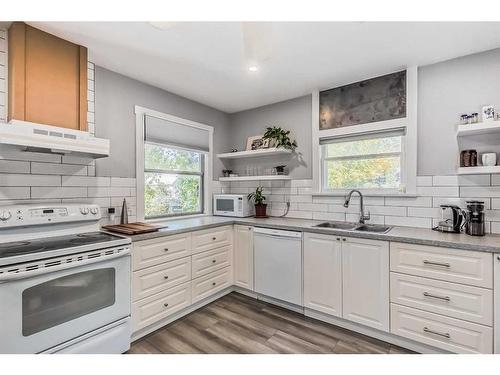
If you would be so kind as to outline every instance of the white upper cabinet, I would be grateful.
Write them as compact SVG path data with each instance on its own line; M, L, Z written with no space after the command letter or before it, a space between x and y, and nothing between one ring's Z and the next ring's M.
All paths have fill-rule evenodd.
M341 244L340 237L336 237L328 235L305 233L304 238L304 306L330 315L342 317L342 271Z
M254 279L253 275L254 271L253 233L253 228L249 226L235 225L234 234L235 232L234 241L234 284L245 289L254 290Z
M343 318L374 328L385 331L389 331L389 243L384 241L371 240L352 238L342 238L343 288Z

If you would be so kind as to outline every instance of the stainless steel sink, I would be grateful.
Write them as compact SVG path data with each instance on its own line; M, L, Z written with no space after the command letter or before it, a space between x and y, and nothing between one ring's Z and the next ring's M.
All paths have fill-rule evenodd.
M314 226L317 227L334 229L349 230L353 230L359 225L355 223L343 222L325 222Z
M337 229L349 231L355 231L375 233L382 233L382 234L386 233L392 229L392 227L388 226L373 224L362 224L346 222L325 222L314 226L316 227L323 228Z
M387 233L388 231L392 229L392 227L388 226L372 224L361 224L354 229L355 231L359 231L377 233Z

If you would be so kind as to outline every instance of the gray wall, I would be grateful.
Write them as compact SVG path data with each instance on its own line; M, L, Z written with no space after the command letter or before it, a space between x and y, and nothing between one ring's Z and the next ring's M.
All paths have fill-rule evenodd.
M456 137L456 125L459 121L459 115L465 113L480 112L481 106L491 104L500 110L500 48L487 52L466 56L420 68L418 78L418 175L440 175L455 174L457 165L459 149Z
M258 163L258 165L264 168L270 167L282 164L286 164L290 171L290 175L294 178L299 179L312 178L311 160L312 162L311 145L312 140L311 131L311 95L307 95L302 97L233 114L230 115L229 149L233 147L241 151L245 149L247 137L258 135L264 133L266 127L276 125L291 130L291 136L295 138L298 144L297 155L291 159L287 156L283 157L263 158L255 159L255 163L246 159L241 161L233 161L229 166L240 173L244 173L244 165Z
M96 95L95 100L96 136L111 139L111 157L101 159L96 162L96 176L127 177L135 177L135 121L134 106L138 105L209 125L214 126L214 179L219 175L219 171L223 168L221 162L216 158L215 154L225 151L228 147L229 118L227 114L212 108L113 72L100 67L96 66L95 91Z

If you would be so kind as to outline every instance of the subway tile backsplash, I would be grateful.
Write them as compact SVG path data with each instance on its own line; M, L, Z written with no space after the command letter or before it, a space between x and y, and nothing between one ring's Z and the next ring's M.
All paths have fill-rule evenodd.
M485 201L486 231L500 234L500 185L500 178L496 175L482 175L460 176L451 175L449 176L418 176L417 181L417 187L418 193L416 197L365 197L365 205L371 215L370 223L429 228L435 226L441 217L440 204L454 204L466 209L466 201L476 199ZM357 221L359 217L359 200L358 196L353 196L349 209L343 206L344 200L343 196L312 196L312 180L305 179L288 181L262 181L260 185L264 187L269 211L272 216L281 216L285 211L287 200L291 203L290 210L287 217L326 220ZM242 182L220 183L215 181L213 185L214 193L237 193L246 194L254 190L259 184L259 180Z

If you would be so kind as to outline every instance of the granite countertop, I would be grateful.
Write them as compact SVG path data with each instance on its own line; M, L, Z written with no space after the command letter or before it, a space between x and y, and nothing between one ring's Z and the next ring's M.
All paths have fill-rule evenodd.
M382 240L416 244L428 245L486 252L500 252L500 235L487 234L483 237L476 237L463 234L443 233L424 228L402 227L395 226L386 234L349 231L314 227L323 221L287 218L268 218L264 219L248 218L235 218L210 216L196 218L173 220L154 223L162 228L157 232L129 236L133 242L192 231L217 227L225 225L239 224L278 229L346 236L351 237Z

